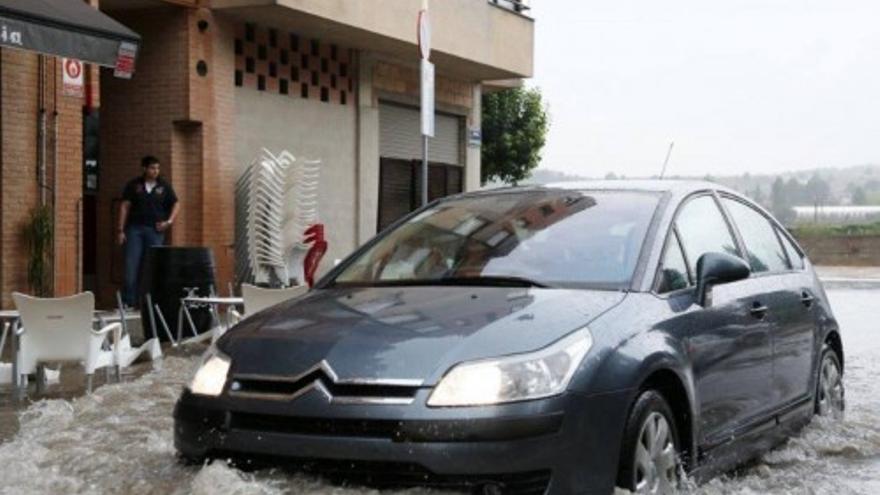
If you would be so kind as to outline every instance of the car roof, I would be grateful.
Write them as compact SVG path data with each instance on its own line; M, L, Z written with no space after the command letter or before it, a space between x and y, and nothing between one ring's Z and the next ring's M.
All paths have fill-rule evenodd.
M686 180L672 179L668 180L650 179L622 179L620 180L593 180L560 182L537 185L517 186L486 189L481 192L512 192L545 189L581 190L604 191L638 191L664 193L669 193L674 196L683 197L695 192L707 190L723 191L731 194L738 195L736 192L722 185L708 181L700 180Z

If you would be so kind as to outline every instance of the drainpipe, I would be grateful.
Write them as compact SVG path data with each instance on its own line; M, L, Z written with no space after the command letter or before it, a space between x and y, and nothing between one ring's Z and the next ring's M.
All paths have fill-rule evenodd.
M58 74L57 69L58 61L58 57L53 57L53 70L52 74L53 88L53 110L52 114L53 134L53 153L52 157L53 165L52 198L52 223L53 237L52 248L53 254L50 262L52 278L53 295L55 295L57 290L57 262L58 256L57 227L58 201L59 179L59 126L58 97L59 97L57 85L58 79Z
M46 139L47 127L45 103L44 99L45 93L44 60L44 56L39 54L38 59L38 123L37 150L38 158L37 162L38 170L38 186L40 190L40 205L45 206L47 201L46 192L46 150L47 146Z

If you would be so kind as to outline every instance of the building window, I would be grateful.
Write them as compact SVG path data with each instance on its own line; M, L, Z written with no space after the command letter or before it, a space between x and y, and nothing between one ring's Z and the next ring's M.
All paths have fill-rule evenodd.
M245 23L245 39L250 42L256 41L255 40L255 32L256 28L254 24L249 23Z
M243 86L243 72L239 70L235 70L235 84L238 88Z
M259 74L258 79L258 90L263 92L266 88L266 80L265 76Z
M289 94L289 85L288 80L282 78L279 82L279 90L280 94L285 95Z
M324 102L329 102L329 89L326 87L322 87L321 90L321 101Z
M258 48L258 59L261 60L267 60L267 49L266 45L259 45Z
M246 57L246 72L249 73L255 73L255 62L254 58L250 57Z
M302 84L301 85L301 97L306 99L309 98L309 85L305 83L304 83Z
M279 54L279 59L281 64L284 65L288 65L289 63L289 51L285 49L282 49Z
M269 76L273 78L277 78L277 67L275 63L270 61L269 66Z
M295 66L291 66L290 69L290 77L291 81L298 82L299 82L300 79L299 70L300 69Z
M236 39L235 42L235 54L238 55L243 55L244 51L244 45L242 40L240 39Z
M273 47L277 47L277 30L273 29L269 29L269 46L275 48Z

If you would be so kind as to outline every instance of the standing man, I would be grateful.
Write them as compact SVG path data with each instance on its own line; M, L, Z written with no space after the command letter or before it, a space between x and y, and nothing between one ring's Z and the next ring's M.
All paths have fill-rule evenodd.
M125 282L122 302L128 306L136 305L138 283L143 258L149 248L164 245L165 234L172 225L179 212L179 202L171 185L160 176L160 164L158 159L152 156L145 156L141 162L143 172L141 176L128 182L123 193L123 200L120 206L117 239L118 244L125 246Z

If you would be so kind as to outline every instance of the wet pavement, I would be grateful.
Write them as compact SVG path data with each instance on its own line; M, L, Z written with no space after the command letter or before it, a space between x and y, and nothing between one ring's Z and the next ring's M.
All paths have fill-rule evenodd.
M75 367L65 368L60 386L54 386L39 400L14 406L6 390L0 391L0 494L56 493L197 494L319 494L336 495L379 494L376 490L335 487L314 479L272 470L244 473L219 462L206 466L187 466L178 462L174 454L171 411L182 385L189 380L197 365L200 348L186 352L174 351L154 368L150 363L139 365L119 383L104 384L104 377L98 374L97 389L91 396L81 396L82 373ZM880 396L876 379L880 374L880 326L871 311L880 305L880 288L863 283L853 285L839 280L828 292L843 330L846 359L847 413L844 421L814 421L801 434L740 471L722 476L698 487L687 487L686 493L729 494L880 494ZM382 492L415 495L439 492L412 490L401 492Z

